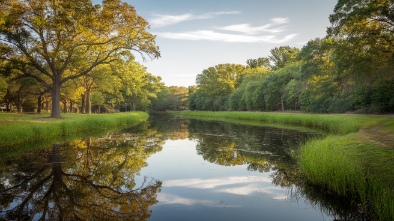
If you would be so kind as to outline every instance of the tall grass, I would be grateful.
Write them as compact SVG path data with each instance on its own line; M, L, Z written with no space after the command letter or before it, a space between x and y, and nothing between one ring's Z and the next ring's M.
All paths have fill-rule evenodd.
M148 113L134 112L132 113L123 113L94 115L70 114L63 114L64 119L59 120L55 119L46 118L41 115L2 114L0 114L0 124L1 128L0 133L0 152L6 151L14 146L37 142L41 142L42 140L58 138L70 135L89 132L128 125L144 120L148 119Z
M364 208L371 207L379 220L391 220L394 216L394 158L393 151L365 143L358 133L352 133L344 136L331 135L323 139L310 140L301 147L299 161L300 168L306 177L308 181L316 185L321 186L334 191L340 195L344 196L353 195L360 199Z

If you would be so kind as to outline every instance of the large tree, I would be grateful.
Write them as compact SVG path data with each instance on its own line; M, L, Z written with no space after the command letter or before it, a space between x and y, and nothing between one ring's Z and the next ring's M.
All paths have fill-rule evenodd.
M161 56L155 43L155 36L148 32L149 26L148 22L136 14L134 7L118 0L104 0L101 5L93 5L91 0L12 0L8 1L0 1L0 41L13 49L15 54L23 56L26 64L38 71L31 71L24 69L23 75L32 78L46 86L52 92L52 110L51 117L60 118L60 87L69 80L88 75L92 69L102 64L106 64L121 59L127 51L135 51L143 55L147 55L153 59ZM3 59L12 59L12 57L2 55Z
M328 35L345 36L349 38L372 38L376 44L389 44L391 47L391 52L393 52L394 34L394 0L339 0L334 9L334 13L330 15L330 21L332 25L328 30Z
M368 112L392 112L394 109L394 99L392 95L394 91L393 85L394 77L394 0L339 0L334 9L334 13L330 17L331 26L328 30L328 34L336 40L335 48L333 56L338 75L342 82L346 80L348 85L353 86L351 94L355 96L354 104L357 109L364 109Z

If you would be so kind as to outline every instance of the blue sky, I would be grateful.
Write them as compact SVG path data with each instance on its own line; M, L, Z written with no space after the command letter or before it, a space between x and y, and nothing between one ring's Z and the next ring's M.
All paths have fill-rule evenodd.
M268 56L273 48L287 45L300 48L307 42L317 37L325 37L326 29L330 25L328 17L332 13L337 0L197 0L124 0L135 7L138 13L151 24L150 32L157 36L156 42L161 52L161 58L144 62L140 61L152 75L161 76L166 86L186 86L195 85L195 79L203 70L218 64L232 63L245 65L247 59Z

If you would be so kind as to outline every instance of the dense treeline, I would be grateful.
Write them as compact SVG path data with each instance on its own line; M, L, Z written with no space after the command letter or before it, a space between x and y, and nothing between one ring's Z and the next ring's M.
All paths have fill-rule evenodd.
M341 113L349 111L364 113L394 112L394 12L393 1L352 0L338 1L330 20L332 26L328 29L326 37L309 41L301 50L287 46L277 47L271 50L271 56L255 59L249 59L246 66L227 64L210 67L197 76L197 89L190 93L189 106L191 110L238 110L257 111L298 110L323 113Z
M311 40L302 49L286 46L274 47L269 56L247 60L246 65L238 64L221 64L205 69L196 78L197 86L185 87L165 86L160 77L154 76L146 71L145 67L135 61L132 51L153 58L161 57L155 42L155 36L147 32L150 24L140 17L132 6L117 0L104 1L102 5L94 5L88 0L75 2L61 1L55 4L48 0L40 0L37 4L27 1L11 0L0 2L0 107L2 111L25 112L51 112L51 117L60 117L60 112L80 112L84 113L143 110L204 110L285 111L289 110L326 113L341 113L349 111L363 113L394 112L394 0L339 0L334 9L334 13L329 18L332 25L328 30L326 37Z

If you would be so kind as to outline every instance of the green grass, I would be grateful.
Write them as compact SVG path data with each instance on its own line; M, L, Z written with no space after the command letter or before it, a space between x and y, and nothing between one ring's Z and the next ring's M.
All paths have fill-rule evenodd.
M383 148L365 141L363 137L358 133L352 133L342 136L332 135L320 140L313 140L309 141L301 147L299 162L301 171L305 174L307 180L315 185L322 186L339 194L344 196L353 195L360 199L365 208L372 207L379 220L391 220L394 216L394 151L391 149Z
M342 196L351 196L359 199L365 208L371 208L377 220L394 220L394 116L351 115L347 114L311 114L244 112L210 112L184 111L186 112L171 112L186 117L201 117L205 119L223 120L234 119L250 122L259 122L275 124L286 124L304 126L320 129L329 132L328 136L307 141L300 149L298 160L301 172L309 183L333 191Z
M50 115L20 114L12 114L4 113L0 114L0 141L0 152L2 153L10 150L17 146L35 143L40 143L46 140L61 139L66 136L74 135L82 133L94 132L133 124L139 122L148 118L148 114L140 112L133 112L131 113L101 114L97 115L69 114L63 114L63 119L51 119L47 117Z

